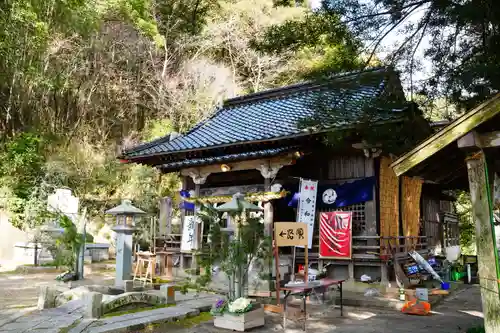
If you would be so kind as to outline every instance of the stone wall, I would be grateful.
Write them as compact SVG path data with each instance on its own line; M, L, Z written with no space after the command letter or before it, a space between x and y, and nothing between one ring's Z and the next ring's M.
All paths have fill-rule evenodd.
M10 222L8 216L4 211L0 210L0 230L3 230L0 234L0 263L3 264L7 261L13 261L15 253L15 243L25 243L29 242L29 235L25 232L14 227ZM18 264L31 264L34 262L22 262Z

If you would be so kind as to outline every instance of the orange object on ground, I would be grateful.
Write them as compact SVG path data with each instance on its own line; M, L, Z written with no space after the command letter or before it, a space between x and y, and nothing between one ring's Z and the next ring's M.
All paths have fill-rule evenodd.
M430 314L431 307L430 303L423 301L416 300L412 300L405 303L402 308L401 311L406 314L417 315L425 316Z

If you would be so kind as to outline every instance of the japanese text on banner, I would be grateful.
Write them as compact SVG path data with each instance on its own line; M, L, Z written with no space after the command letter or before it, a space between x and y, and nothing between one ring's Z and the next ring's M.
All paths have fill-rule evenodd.
M301 179L300 184L299 200L297 212L297 222L302 222L307 224L308 228L308 248L311 249L312 248L314 228L315 219L316 211L316 205L317 189L318 181Z
M181 252L189 252L196 248L196 222L197 224L196 216L186 216L184 220L183 230L181 244Z

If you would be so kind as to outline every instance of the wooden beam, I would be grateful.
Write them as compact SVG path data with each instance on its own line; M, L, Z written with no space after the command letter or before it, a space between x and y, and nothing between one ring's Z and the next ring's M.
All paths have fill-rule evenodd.
M267 165L271 167L278 166L283 166L292 164L294 159L293 154L288 154L290 155L263 159L259 159L242 161L238 162L228 163L220 163L216 164L192 168L187 168L180 171L181 175L201 174L205 174L222 173L221 165L224 164L228 165L231 169L227 172L246 170L250 170L259 169L263 165Z
M473 220L475 224L478 262L478 272L480 277L480 281L485 328L485 333L495 333L500 332L500 305L498 276L497 274L499 262L498 261L497 249L495 245L494 232L492 225L492 207L490 203L488 192L490 192L486 176L486 161L484 153L478 151L474 156L467 159L467 166L472 207Z
M500 147L500 131L491 132L483 133L478 133L475 131L471 131L462 137L457 141L458 147L462 149L470 149L475 150L483 148L495 148Z
M416 166L412 170L412 174L415 174L427 180L431 180L437 183L440 183L439 178L443 178L443 176L449 173L455 172L456 169L464 166L464 155L457 148L453 151L446 155L447 157L446 163L443 165L442 161L435 161L435 159L430 159Z
M480 142L482 148L496 148L500 147L500 131L495 131L497 132L492 132L482 133L478 134L479 138L479 144Z
M455 169L452 171L443 176L436 178L436 182L439 184L443 183L448 184L450 183L461 176L461 173L462 171L465 167L465 165L461 165L459 168Z
M500 113L500 93L491 99L465 114L457 119L449 125L427 139L412 150L395 161L391 166L398 177L403 174L445 147L455 141L481 124Z
M493 148L500 147L500 131L494 131L496 132L481 133L480 136L480 141L483 148Z
M460 149L471 151L477 151L481 149L482 147L481 140L479 134L475 131L473 130L463 136L457 140L457 144Z

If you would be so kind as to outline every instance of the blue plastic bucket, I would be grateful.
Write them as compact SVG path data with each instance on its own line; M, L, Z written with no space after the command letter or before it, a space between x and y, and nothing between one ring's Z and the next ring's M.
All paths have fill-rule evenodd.
M450 284L446 282L442 282L441 285L441 289L444 290L449 290L450 288Z

